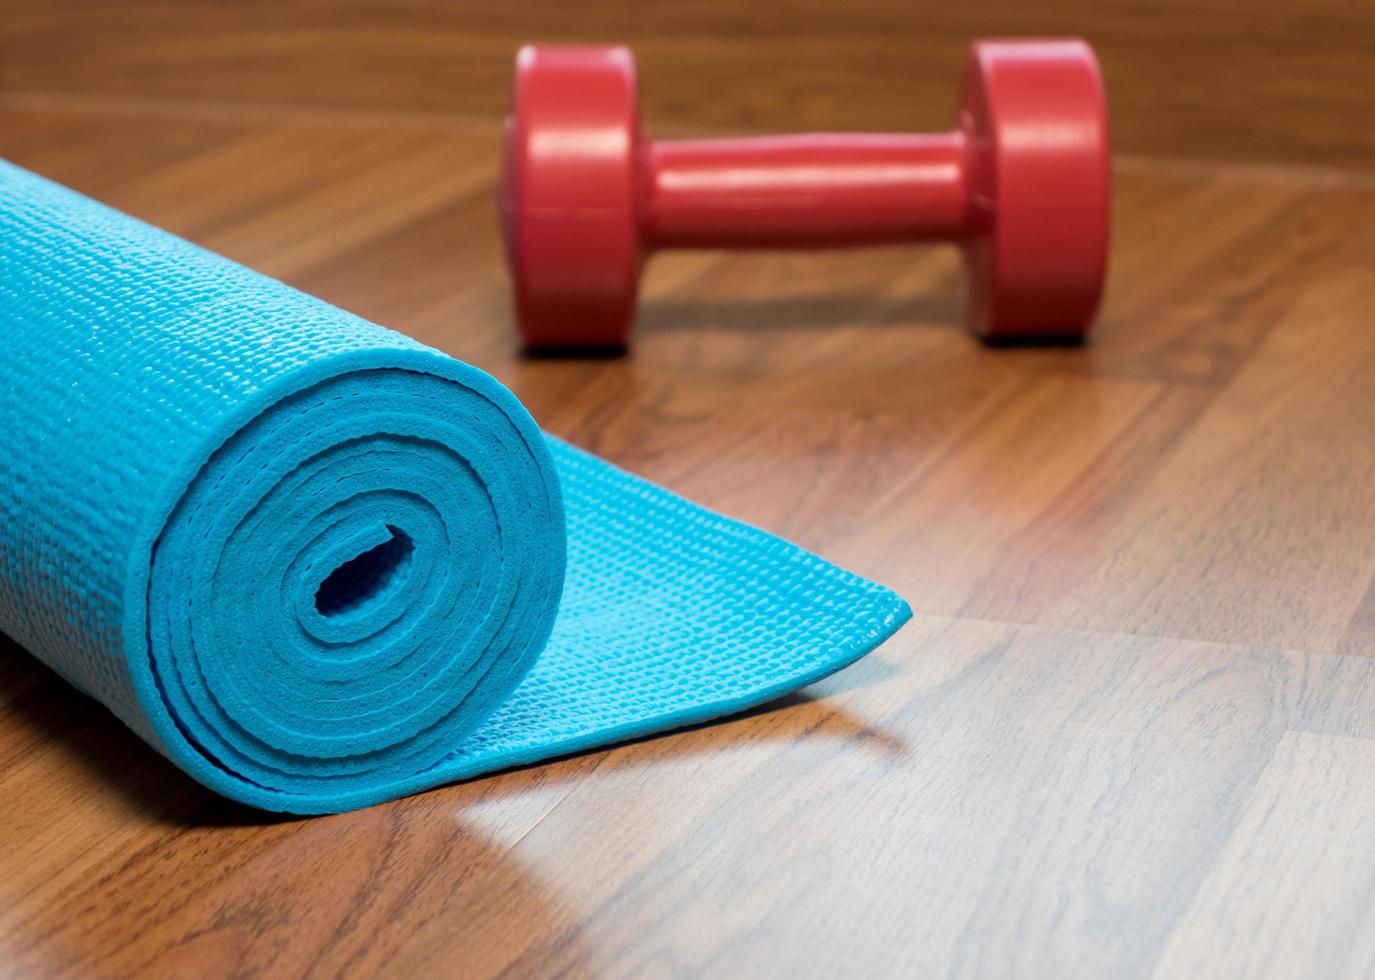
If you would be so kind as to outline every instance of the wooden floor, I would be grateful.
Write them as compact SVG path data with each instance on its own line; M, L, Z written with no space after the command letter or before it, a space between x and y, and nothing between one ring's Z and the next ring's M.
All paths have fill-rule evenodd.
M918 612L912 625L856 667L747 717L460 785L349 815L285 821L234 806L204 791L16 646L0 643L0 972L22 976L531 975L1369 976L1375 969L1375 433L1375 179L1330 172L1120 161L1111 289L1092 345L988 351L963 333L955 254L939 248L786 255L679 254L652 261L634 356L616 360L522 361L514 346L492 198L497 127L430 117L275 112L62 98L0 101L2 155L489 370L512 387L546 428L700 502L769 529L900 591Z

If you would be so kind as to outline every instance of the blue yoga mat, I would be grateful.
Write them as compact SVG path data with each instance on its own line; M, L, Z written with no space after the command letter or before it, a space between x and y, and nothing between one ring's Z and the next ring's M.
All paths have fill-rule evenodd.
M93 697L193 777L227 797L270 810L306 813L348 810L454 780L720 716L773 698L854 662L911 615L900 597L768 534L706 511L541 432L514 396L484 373L1 161L0 165L0 630Z

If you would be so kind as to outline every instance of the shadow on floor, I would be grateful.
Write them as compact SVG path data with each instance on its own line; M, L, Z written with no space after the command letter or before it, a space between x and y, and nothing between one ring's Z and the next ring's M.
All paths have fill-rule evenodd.
M639 310L639 332L650 333L705 329L738 333L774 332L831 327L909 326L915 329L962 329L963 310L958 289L943 287L928 295L893 299L862 292L763 299L723 299L711 302L696 300L665 300L646 302Z
M18 732L6 770L23 766L26 749L38 744L58 746L64 759L124 799L150 822L188 828L270 826L313 819L265 812L225 798L200 785L130 730L103 705L75 689L9 639L0 634L0 689L10 696L0 703L0 724L7 723ZM565 759L597 759L595 768L603 770L620 764L615 747L664 741L672 758L708 754L745 742L765 741L783 744L811 737L873 746L886 754L906 751L893 736L803 691L791 693L762 705L712 721L506 770L507 778L484 788L483 797L490 799L521 792L531 779L542 783L583 778L593 767L550 766ZM896 669L875 655L824 681L830 694L879 683ZM489 780L495 772L464 781L467 786ZM768 724L750 724L767 718Z

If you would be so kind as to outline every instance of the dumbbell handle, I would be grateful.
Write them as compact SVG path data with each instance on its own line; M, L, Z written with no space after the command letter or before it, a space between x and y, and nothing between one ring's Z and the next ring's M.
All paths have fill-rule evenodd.
M974 223L963 132L934 135L820 134L729 139L646 141L641 145L639 192L640 235L650 248L804 248L961 239Z

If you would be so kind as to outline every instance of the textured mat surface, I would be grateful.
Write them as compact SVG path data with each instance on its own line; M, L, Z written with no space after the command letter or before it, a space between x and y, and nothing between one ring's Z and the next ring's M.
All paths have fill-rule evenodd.
M456 779L722 715L769 699L848 665L894 631L910 614L898 596L767 534L706 511L542 433L512 395L486 374L2 162L0 169L0 629L95 698L195 778L227 796L267 809L309 813L349 809Z

